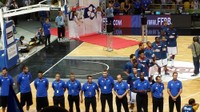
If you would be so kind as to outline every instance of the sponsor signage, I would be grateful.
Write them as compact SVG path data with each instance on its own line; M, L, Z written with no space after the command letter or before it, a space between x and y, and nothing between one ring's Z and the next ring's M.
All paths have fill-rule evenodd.
M11 46L7 48L7 52L8 60L12 59L13 57L17 56L17 48L16 44L15 44L11 45Z

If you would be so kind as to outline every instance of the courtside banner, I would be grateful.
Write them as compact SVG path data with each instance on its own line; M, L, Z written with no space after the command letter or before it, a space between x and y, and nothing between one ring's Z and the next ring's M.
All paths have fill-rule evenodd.
M168 25L171 24L171 16L169 15L147 15L147 23L148 27L151 27L156 28L154 27L159 27L163 26L165 20L166 22L167 20Z
M131 28L132 26L132 20L131 22L132 16L126 15L122 16L115 16L114 18L113 25L117 28Z
M114 19L113 23L116 28L141 28L141 17L143 16L137 15L132 15L134 16L128 15L118 15L120 16L115 16ZM165 20L166 21L167 21L169 25L171 22L171 16L169 15L148 15L146 16L147 18L147 23L148 27L157 28L162 26Z

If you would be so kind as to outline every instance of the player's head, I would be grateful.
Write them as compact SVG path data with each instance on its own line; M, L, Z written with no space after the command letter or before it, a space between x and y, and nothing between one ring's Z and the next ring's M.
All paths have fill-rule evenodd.
M122 82L122 78L123 79L121 74L117 75L117 80L118 82Z
M162 41L166 41L166 40L165 36L162 36Z
M74 73L70 73L70 80L73 81L75 80L75 74Z
M172 22L169 26L170 29L173 29L174 28Z
M194 38L193 36L193 42L199 42L199 38L195 36Z
M139 49L144 49L144 46L143 42L140 42L139 45Z
M156 76L156 81L157 83L161 83L161 81L162 81L160 76Z
M25 65L22 66L22 70L26 75L29 71L29 68Z
M131 54L130 57L131 61L133 59L135 59L135 54Z
M164 21L163 25L164 23L164 26L166 26L168 25L167 21Z
M60 79L60 74L61 73L57 72L55 77L56 81L59 81Z
M160 32L161 36L165 36L165 31L162 31Z
M159 37L155 37L155 42L157 43L161 42L160 41Z
M141 73L140 76L140 80L143 81L144 81L144 73Z
M139 53L138 53L140 58L144 59L145 58L144 51L145 50L140 50Z
M38 71L38 77L40 80L43 76L43 71Z
M138 63L136 59L134 59L132 60L133 64L133 67L137 67Z
M189 99L188 104L193 106L194 104L195 106L195 100L196 99L193 98Z
M113 5L111 1L108 5L108 6L110 9Z
M47 24L49 22L49 18L46 18L45 21Z
M87 77L88 83L92 83L92 75L88 75Z
M178 74L177 72L173 72L173 76L172 74L173 78L173 80L177 80Z
M58 11L58 15L61 16L62 15L62 11Z
M108 71L105 69L102 74L105 79L108 75Z
M137 67L133 67L132 70L133 68L133 74L137 75Z
M152 47L152 43L149 41L147 41L146 44L148 47Z
M5 66L2 70L2 75L7 75L8 71L8 70Z

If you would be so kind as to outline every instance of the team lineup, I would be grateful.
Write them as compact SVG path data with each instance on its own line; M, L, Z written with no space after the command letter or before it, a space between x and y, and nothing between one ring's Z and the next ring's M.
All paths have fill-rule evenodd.
M97 112L97 101L99 100L101 103L101 112L105 112L106 102L108 102L109 112L114 112L113 105L113 96L116 96L115 100L116 102L117 112L133 112L135 106L137 111L138 112L149 112L147 111L157 112L159 109L159 112L163 112L163 90L166 88L169 96L169 112L173 112L174 108L174 105L176 105L176 112L194 112L198 108L198 104L196 104L194 99L190 99L189 104L184 106L181 110L181 95L183 87L181 81L177 79L178 73L175 71L171 74L168 71L167 66L169 65L168 62L171 61L171 65L170 67L174 68L174 60L177 53L177 44L176 40L178 36L176 31L173 27L173 25L167 26L166 23L162 30L161 37L155 37L155 42L151 43L150 41L146 42L146 48L144 43L140 43L138 48L135 53L130 55L130 61L126 63L123 70L126 75L116 74L117 81L115 82L113 77L110 75L108 70L103 70L101 76L99 77L97 82L91 81L93 80L92 75L87 75L87 81L82 85L80 81L74 77L77 75L73 73L69 74L70 79L66 82L60 78L60 74L58 73L55 74L55 79L52 83L51 87L52 87L54 91L53 102L54 106L59 106L65 108L65 93L66 89L68 92L69 112L74 112L73 105L75 102L76 110L78 112L80 112L80 103L84 102L85 106L85 112L89 112L91 104L93 112ZM16 83L19 87L20 91L20 103L22 107L26 106L27 112L32 104L33 104L30 84L32 80L32 77L27 66L22 66L22 72L18 75ZM34 80L34 84L36 91L36 108L38 112L45 108L49 106L48 95L47 91L49 88L49 81L43 75L43 71L38 71L38 78ZM8 73L7 68L3 68L2 72L2 76L0 77L1 95L3 104L2 106L3 112L5 112L8 102L9 87L14 84L12 77ZM168 75L172 75L172 80L168 82L167 87L162 83L162 75ZM149 93L152 93L153 105L153 110L148 110L148 97ZM128 95L130 95L130 99L128 100ZM157 80L155 82L153 77ZM130 108L128 105L130 102ZM164 71L164 74L161 73ZM157 73L157 76L154 74ZM123 109L120 107L123 106Z

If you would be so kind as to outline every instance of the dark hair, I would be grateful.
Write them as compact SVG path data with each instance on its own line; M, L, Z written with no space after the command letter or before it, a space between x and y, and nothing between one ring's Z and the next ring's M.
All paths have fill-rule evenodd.
M190 98L192 99L188 99L190 100L188 101L189 105L191 105L195 103L195 99L194 98Z
M109 70L105 69L104 68L103 72L107 72Z
M143 42L140 42L139 45L139 47L143 45Z
M175 71L174 73L173 71L173 75L176 74L177 74L179 73Z
M74 75L73 71L72 73L71 71L70 75Z
M135 55L136 54L131 54L130 57L131 60Z
M23 65L22 67L22 71L23 70L29 66Z
M160 37L155 37L155 40L159 38Z
M199 42L199 41L198 37L193 37L193 42Z
M50 106L48 107L47 107L40 111L41 112L69 112L65 109L57 106Z
M8 71L7 67L5 67L1 70L5 70Z
M160 76L156 76L156 80L158 80L158 78L162 78Z
M24 36L20 36L20 40L26 38Z
M42 73L43 75L43 71L39 70L38 73Z
M147 41L146 44L148 45L150 42L151 41Z
M92 75L88 75L87 78L87 79L91 77L92 79Z
M145 52L143 51L145 50L140 50L138 53L139 55Z
M61 75L60 74L59 72L56 72L56 76L57 74Z

